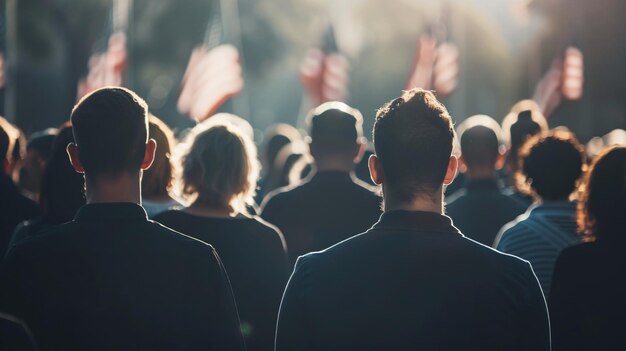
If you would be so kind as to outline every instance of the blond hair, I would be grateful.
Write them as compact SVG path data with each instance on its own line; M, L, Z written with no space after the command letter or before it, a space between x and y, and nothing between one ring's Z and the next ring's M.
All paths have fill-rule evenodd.
M180 161L181 167L178 171L178 185L180 194L189 202L200 201L205 204L221 206L227 205L240 213L247 213L247 206L254 206L254 197L260 169L256 147L249 136L231 123L223 122L219 123L203 123L190 132L185 142L181 144Z

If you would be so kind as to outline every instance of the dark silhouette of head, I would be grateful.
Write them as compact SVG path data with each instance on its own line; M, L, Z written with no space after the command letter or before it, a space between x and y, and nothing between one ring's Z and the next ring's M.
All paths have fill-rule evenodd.
M626 146L613 146L602 151L594 160L589 171L586 176L582 188L582 195L578 204L578 221L581 231L599 240L624 241L626 238L623 234L626 223Z
M461 157L461 162L471 175L475 174L478 178L495 176L495 170L501 166L502 156L501 150L502 140L501 130L499 125L495 120L488 116L484 115L477 115L468 118L456 128L460 139Z
M373 132L375 155L370 158L370 169L375 183L382 183L385 196L391 195L398 202L409 202L419 197L435 198L437 192L441 190L444 180L451 182L456 170L456 162L454 162L451 179L447 179L455 134L451 118L445 106L438 101L432 92L416 88L405 92L402 96L387 103L377 111Z
M21 188L35 194L39 193L43 172L52 152L52 146L58 130L54 128L51 128L32 134L28 140L26 155L20 171L19 183Z
M585 161L584 148L570 131L555 130L538 135L528 140L520 150L520 174L518 181L528 185L534 195L545 201L557 201L566 200L576 188L577 183L583 172L583 166ZM519 188L524 188L522 183Z
M80 162L79 169L83 171L87 177L94 179L102 177L109 177L113 178L125 173L138 173L143 164L148 138L147 104L133 92L127 89L119 87L108 87L97 90L86 96L74 107L71 117L78 158Z
M311 153L317 165L329 159L334 159L351 167L359 159L362 142L362 125L363 119L361 113L357 110L343 103L334 101L325 103L312 110L307 118L310 128L309 135L311 139L310 146Z
M507 168L510 174L514 174L519 167L519 150L526 141L533 136L541 133L547 131L547 124L544 117L537 112L532 110L522 110L517 116L514 122L510 125L509 132L509 149L506 160Z
M173 169L170 158L175 140L173 132L167 125L154 115L149 115L149 138L154 139L157 144L154 160L150 168L145 171L142 178L142 194L144 198L152 198L168 196L169 191L172 183Z
M49 224L59 224L72 220L76 212L81 206L85 204L84 187L84 180L83 176L75 171L70 162L67 156L66 149L68 145L74 141L71 124L67 123L60 128L60 129L53 143L51 155L43 174L41 186L40 201L44 218Z
M297 129L290 125L286 124L278 124L268 129L265 134L262 149L261 161L262 161L265 173L269 173L274 165L277 156L282 148L293 142L301 140L301 136Z

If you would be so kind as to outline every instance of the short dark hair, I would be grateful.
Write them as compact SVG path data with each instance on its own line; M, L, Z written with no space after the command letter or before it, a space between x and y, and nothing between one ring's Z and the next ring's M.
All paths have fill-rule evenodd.
M522 147L520 151L520 169L522 176L520 182L523 178L533 191L543 200L564 200L575 190L578 179L582 176L585 157L584 148L570 131L556 130L538 135L528 140Z
M88 176L108 176L130 171L138 171L143 161L148 134L147 104L131 90L119 87L107 87L95 91L83 98L74 108L71 115L74 136L78 149L79 158Z
M491 117L484 115L477 115L468 118L460 124L457 130L460 140L460 146L463 159L468 168L477 167L494 167L500 153L500 149L502 138L502 133L499 124Z
M605 149L599 154L592 164L590 170L583 183L582 194L578 204L578 221L579 227L583 233L590 235L601 240L608 237L622 240L626 239L623 234L623 230L626 223L626 179L626 147L620 146L614 146Z
M361 113L356 109L349 106L344 103L334 101L322 104L311 111L307 119L310 125L310 130L309 134L313 143L318 151L324 154L332 154L349 152L353 152L363 134L362 124L363 120Z
M8 134L0 124L0 161L4 162L5 160L9 159L9 152L11 140ZM3 169L2 172L4 171Z
M414 198L418 193L430 193L439 188L443 183L451 154L455 135L451 118L445 106L437 100L434 93L418 88L403 92L402 96L387 103L377 111L373 132L375 152L380 161L386 182L388 186L400 201L408 201Z

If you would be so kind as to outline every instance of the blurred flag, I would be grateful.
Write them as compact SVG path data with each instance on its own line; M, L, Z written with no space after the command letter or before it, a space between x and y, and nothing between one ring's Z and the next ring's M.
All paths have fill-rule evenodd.
M122 79L127 63L126 35L122 32L114 33L109 39L105 53L96 53L91 56L88 63L88 74L78 82L77 97L78 100L93 91L106 86L118 86L122 85Z
M329 25L324 35L324 39L321 47L311 49L308 53L300 67L299 76L301 82L311 103L316 106L324 102L331 101L346 101L348 97L349 71L349 63L346 57L341 54L337 45L332 25Z
M423 34L419 39L411 73L405 87L406 90L418 87L429 90L434 90L440 98L450 95L458 85L459 65L458 59L459 55L456 45L449 43L443 43L438 45L437 41L431 34Z
M539 106L546 118L559 106L563 99L573 101L581 98L583 94L584 66L582 53L579 49L572 47L568 47L565 51L564 56L554 59L550 68L539 81L536 86L533 99Z
M577 100L581 98L583 94L584 66L582 51L574 47L568 47L565 52L563 67L562 87L561 90L565 98L569 100Z
M204 46L198 47L192 51L181 85L181 90L177 104L179 112L189 116L198 121L203 121L213 114L230 98L241 92L244 86L243 74L238 51L233 45L223 44L210 49Z

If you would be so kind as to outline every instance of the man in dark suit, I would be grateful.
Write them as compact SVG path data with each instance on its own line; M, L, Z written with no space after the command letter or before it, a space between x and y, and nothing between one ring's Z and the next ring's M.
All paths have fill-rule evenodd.
M292 264L301 255L326 248L370 228L380 217L380 199L370 187L355 176L353 170L362 156L364 149L362 133L362 117L359 111L339 102L330 102L321 105L310 113L308 120L310 124L310 152L314 160L315 170L314 174L295 187L280 189L268 195L263 204L261 216L267 221L277 226L283 232Z
M457 159L451 155L454 133L449 113L430 91L414 89L385 105L378 111L374 129L375 155L370 157L370 168L373 180L382 185L385 212L372 229L321 252L309 254L299 258L283 298L277 329L276 350L534 350L550 350L550 330L545 300L529 262L499 252L464 237L443 214L443 185L451 182L457 169Z
M496 179L496 170L502 168L504 159L500 149L502 136L499 124L490 117L483 115L477 115L469 118L459 125L457 130L460 140L461 156L459 161L467 179L464 188L447 197L446 213L452 218L454 225L458 228L468 237L485 245L492 246L495 238L500 228L520 215L526 210L524 205L511 197L503 194Z
M211 246L150 221L141 206L140 181L143 170L148 168L153 160L156 143L147 137L147 106L136 94L124 88L103 88L92 93L79 102L71 113L75 142L67 147L74 169L85 174L87 205L81 208L72 222L56 227L41 235L24 241L11 248L0 271L0 310L20 318L30 327L41 350L199 350L244 350L236 309L228 279L218 256Z

